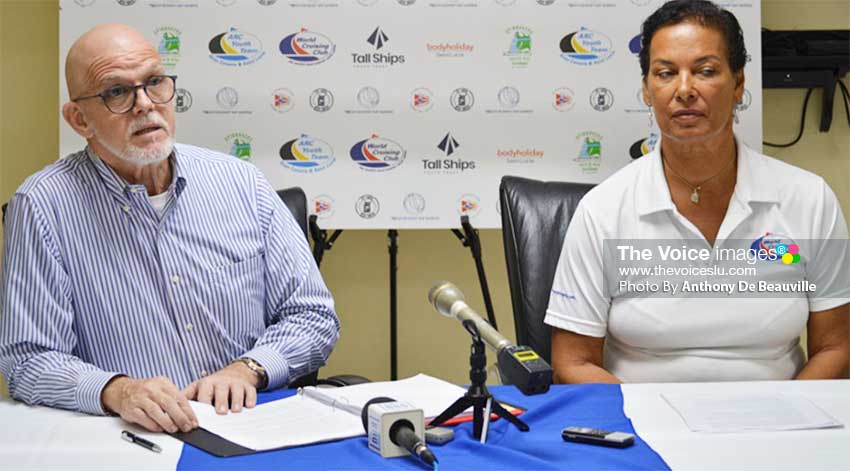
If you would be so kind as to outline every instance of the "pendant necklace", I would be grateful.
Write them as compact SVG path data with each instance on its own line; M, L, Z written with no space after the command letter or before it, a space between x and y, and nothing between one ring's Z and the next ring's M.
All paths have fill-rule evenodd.
M735 160L735 153L733 156L725 166L718 172L706 179L696 184L691 184L688 180L677 173L669 165L666 161L663 156L661 158L664 165L670 170L672 174L688 186L692 191L690 199L693 204L699 204L700 200L700 196L699 192L702 188L703 185L715 178L729 168Z

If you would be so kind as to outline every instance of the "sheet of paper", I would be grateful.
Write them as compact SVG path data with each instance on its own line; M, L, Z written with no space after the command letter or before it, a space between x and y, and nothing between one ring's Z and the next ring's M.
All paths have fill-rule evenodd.
M803 396L791 394L717 394L660 394L682 418L690 430L697 432L720 433L796 430L844 427L841 423L828 415Z
M232 442L257 451L296 446L365 435L359 411L370 399L383 396L410 403L422 409L426 417L436 416L465 393L465 389L442 380L421 374L401 381L376 382L338 388L316 388L317 393L332 399L332 405L300 394L257 406L236 414L218 415L212 406L194 401L190 403L198 418L201 427Z
M400 401L404 401L422 409L426 418L433 418L442 412L456 400L465 394L465 389L451 383L423 374L401 380L393 381L367 383L339 388L320 388L321 393L334 398L344 403L356 405L361 409L364 404L375 397L388 397Z
M251 409L244 409L239 413L217 414L212 406L192 401L191 405L198 418L201 427L228 440L244 447L259 451L323 442L352 437L365 434L360 418L342 410L332 408L311 399L297 395L288 398L259 405Z

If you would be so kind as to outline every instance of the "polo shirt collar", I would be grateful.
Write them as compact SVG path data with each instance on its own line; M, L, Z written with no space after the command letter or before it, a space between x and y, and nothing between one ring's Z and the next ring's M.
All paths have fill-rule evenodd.
M753 202L760 202L777 203L779 199L779 192L772 180L766 174L766 157L749 148L741 139L736 136L738 155L738 162L736 186L732 197L747 205ZM650 161L638 173L636 181L636 208L639 215L644 216L660 211L675 210L675 206L672 200L667 182L664 175L660 152L661 144L661 137L654 148L650 153L640 158Z
M654 149L649 153L640 158L647 159L648 163L639 170L635 183L636 187L636 208L639 216L645 216L657 212L671 210L675 209L664 174L662 164L660 153L660 137Z

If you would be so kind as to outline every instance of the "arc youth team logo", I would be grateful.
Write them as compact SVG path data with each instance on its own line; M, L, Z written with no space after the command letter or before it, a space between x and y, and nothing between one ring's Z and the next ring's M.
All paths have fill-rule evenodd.
M603 33L592 30L582 26L580 30L570 33L563 37L560 43L561 57L565 60L574 64L587 66L594 65L607 61L613 56L614 52L610 38Z
M353 161L359 165L361 169L369 171L383 171L390 170L399 166L404 160L406 156L406 150L398 143L389 139L383 138L374 134L369 138L358 142L353 145L350 151L350 155Z
M250 33L231 27L227 32L221 33L213 37L210 41L208 46L211 59L221 64L231 66L243 66L251 64L263 57L265 53L262 44L258 38Z
M335 161L333 150L329 144L322 140L302 133L301 137L288 141L282 145L279 151L279 155L281 159L281 165L291 170L302 173L311 173L321 171L333 164Z
M335 53L335 44L325 35L302 28L299 32L294 33L287 36L282 39L279 45L279 49L282 55L291 63L301 65L316 65L324 62L330 59Z
M629 151L631 158L636 159L651 152L655 147L660 136L656 133L652 133L647 137L639 140L635 142L630 146Z

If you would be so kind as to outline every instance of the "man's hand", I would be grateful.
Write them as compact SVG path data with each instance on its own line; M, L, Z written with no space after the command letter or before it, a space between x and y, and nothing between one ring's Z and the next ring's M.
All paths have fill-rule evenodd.
M182 391L188 399L213 405L218 414L226 414L229 408L232 412L240 412L243 406L247 408L253 408L256 404L256 389L259 379L257 375L242 362L234 362L213 374L195 381Z
M162 377L143 379L134 379L127 377L117 377L109 382L102 392L101 398L106 410L120 415L125 421L138 424L150 431L157 432L166 431L172 433L180 431L187 432L198 426L198 421L186 398L168 378Z

